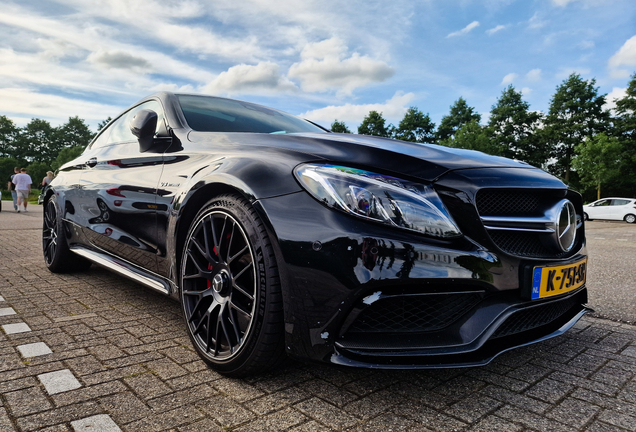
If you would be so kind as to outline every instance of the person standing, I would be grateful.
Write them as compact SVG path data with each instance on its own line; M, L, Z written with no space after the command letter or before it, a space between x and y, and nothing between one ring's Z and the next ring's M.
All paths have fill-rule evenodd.
M18 207L17 212L20 212L20 206L23 202L25 212L28 212L27 208L28 198L31 188L32 181L31 177L27 174L25 168L21 168L19 174L14 175L12 182L15 186L16 191L18 199Z
M42 188L44 188L50 184L50 183L54 178L54 173L51 171L47 171L46 176L43 178L42 183Z
M20 171L18 167L14 167L14 173L9 177L8 182L8 189L11 193L13 202L14 210L16 211L18 210L17 199L17 193L15 189L15 184L13 183L13 179L16 175L20 173Z

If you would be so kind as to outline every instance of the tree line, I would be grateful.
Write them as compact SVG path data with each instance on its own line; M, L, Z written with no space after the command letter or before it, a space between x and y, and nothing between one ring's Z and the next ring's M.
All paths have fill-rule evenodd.
M437 128L429 116L415 107L410 107L398 125L387 124L381 113L371 110L358 127L357 133L421 143L437 144L450 147L474 150L515 159L546 170L560 178L571 187L584 193L586 200L591 201L604 196L636 197L636 74L631 76L625 96L615 101L616 109L605 109L606 95L598 93L595 79L583 80L579 74L572 74L558 85L546 113L531 111L529 103L523 100L522 94L511 85L504 89L492 108L487 124L481 124L481 115L461 97L450 107L450 113L444 116ZM352 133L343 122L335 120L330 127L333 132Z
M590 201L602 196L636 196L636 72L630 79L625 96L615 101L616 107L610 110L605 108L606 95L598 93L595 79L583 80L579 74L572 74L559 85L551 98L548 113L532 111L520 92L511 85L504 89L492 108L487 123L481 124L481 115L461 97L451 105L449 114L444 116L437 127L430 117L415 107L410 107L398 125L387 124L380 112L370 111L357 129L357 133L480 151L490 154L516 159L546 170L560 178L571 187L584 193L585 199ZM95 135L80 117L70 117L68 122L58 127L52 127L48 121L33 118L25 127L19 128L7 116L0 116L0 179L7 179L15 166L26 167L36 187L49 169L53 171L79 155ZM352 133L343 122L335 120L330 127L333 132ZM98 131L108 123L109 118L98 124ZM4 180L0 185L3 189L7 186Z
M32 188L37 188L40 184L47 171L54 171L67 162L79 156L95 135L89 128L83 120L76 116L69 118L68 122L58 127L53 127L48 121L40 119L33 119L24 127L17 127L11 119L3 115L0 119L0 172L1 188L6 190L9 176L13 173L14 167L26 168L33 181ZM98 124L98 131L106 125L110 119L109 118Z

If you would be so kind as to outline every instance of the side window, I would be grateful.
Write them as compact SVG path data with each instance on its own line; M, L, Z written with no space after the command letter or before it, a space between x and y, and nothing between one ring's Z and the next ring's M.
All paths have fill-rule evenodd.
M595 206L609 206L611 202L610 200L601 200L603 201L599 201Z
M123 142L135 141L136 137L130 132L130 122L137 112L143 109L149 109L155 111L158 116L158 127L163 121L164 115L162 106L159 102L152 100L137 106L126 112L110 124L97 138L93 143L91 148L97 148Z
M617 206L621 206L629 204L630 201L628 200L618 199L614 199L612 205Z

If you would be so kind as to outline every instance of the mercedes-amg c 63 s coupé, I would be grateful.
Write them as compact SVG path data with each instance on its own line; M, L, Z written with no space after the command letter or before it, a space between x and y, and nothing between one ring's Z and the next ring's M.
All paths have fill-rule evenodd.
M232 377L256 373L277 365L285 356L369 368L430 368L484 365L504 351L564 333L587 311L585 236L581 196L553 176L526 164L477 152L359 135L333 133L305 120L259 105L225 98L161 92L145 98L108 123L79 157L62 167L44 195L43 251L46 264L52 272L80 270L96 263L180 301L187 331L198 354L215 369Z

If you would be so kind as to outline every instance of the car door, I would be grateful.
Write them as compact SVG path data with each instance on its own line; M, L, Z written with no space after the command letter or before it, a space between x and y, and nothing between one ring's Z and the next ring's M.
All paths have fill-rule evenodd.
M588 216L592 219L606 219L610 209L611 199L603 199L595 202L588 208Z
M631 201L626 199L612 199L611 209L612 207L611 218L613 220L622 220L628 212L630 206L629 205Z
M157 101L148 101L131 109L109 124L107 128L85 154L86 164L80 179L80 186L82 190L81 211L83 220L82 224L85 236L92 245L118 257L151 271L156 272L157 240L156 208L157 184L161 174L162 153L140 152L138 140L132 134L129 127L130 121L140 109L152 109L162 118L164 113L161 104Z

